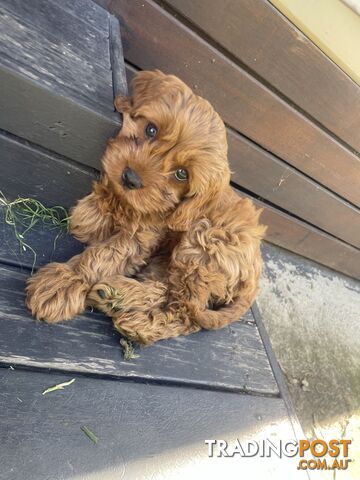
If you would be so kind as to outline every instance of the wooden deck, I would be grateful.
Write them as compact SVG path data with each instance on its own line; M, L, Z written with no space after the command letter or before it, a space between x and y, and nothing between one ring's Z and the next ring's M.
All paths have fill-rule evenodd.
M120 337L107 318L93 311L64 324L50 325L32 320L24 305L24 286L34 264L38 267L52 260L65 261L84 247L66 234L54 242L57 232L37 227L26 235L26 241L37 253L36 259L30 250L20 250L11 228L2 221L0 228L0 478L5 480L112 479L208 478L214 477L238 478L239 464L208 458L205 439L250 440L255 438L292 439L299 435L283 381L256 309L221 331L206 332L161 342L149 348L138 349L139 358L125 361L119 343ZM0 0L0 151L2 162L1 189L7 198L32 197L46 204L69 207L90 190L92 180L98 176L99 159L107 138L120 128L120 120L113 108L114 91L126 91L122 49L117 20L90 0L69 1L35 0L30 4L24 0ZM297 471L294 458L270 461L244 460L240 470L261 479L276 471L277 478L305 478L305 474ZM76 378L75 382L63 390L41 395L46 388ZM96 445L80 430L85 425L100 439ZM248 148L248 141L243 138L242 148Z

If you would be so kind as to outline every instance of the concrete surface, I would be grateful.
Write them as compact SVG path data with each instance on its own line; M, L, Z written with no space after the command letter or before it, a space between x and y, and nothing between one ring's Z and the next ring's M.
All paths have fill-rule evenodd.
M321 438L328 441L332 438L344 438L352 440L348 456L353 459L347 471L323 472L324 479L360 479L360 282L340 274L275 246L265 244L263 248L264 267L258 301L258 305L274 351L287 380L292 400L297 414L307 438Z

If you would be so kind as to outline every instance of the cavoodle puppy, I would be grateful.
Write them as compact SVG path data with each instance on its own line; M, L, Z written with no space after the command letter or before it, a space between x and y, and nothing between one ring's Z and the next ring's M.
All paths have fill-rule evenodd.
M87 305L92 305L112 318L116 329L129 338L146 345L158 340L192 333L202 329L217 329L239 319L250 307L256 295L261 267L260 243L266 228L259 224L259 213L250 200L240 198L229 185L230 177L225 126L219 116L208 102L195 94L177 77L156 71L138 73L133 82L133 96L129 98L116 98L115 106L123 115L123 126L118 136L110 140L102 160L103 172L101 180L94 183L92 193L78 202L71 215L71 233L88 247L66 263L52 263L42 268L27 281L27 306L36 318L52 323L70 319L84 310Z

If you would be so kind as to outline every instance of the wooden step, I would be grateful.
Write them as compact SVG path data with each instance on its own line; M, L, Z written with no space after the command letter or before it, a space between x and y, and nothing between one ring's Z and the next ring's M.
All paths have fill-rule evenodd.
M119 49L119 42L110 42L112 34L119 35L119 31L110 28L116 20L103 9L90 0L83 0L72 9L69 2L53 2L46 0L0 0L0 81L2 90L0 98L0 128L72 159L98 167L100 158L108 138L120 128L120 118L113 108L113 76L122 76L117 54L117 71L113 72L110 53L114 43ZM125 92L125 80L122 84Z
M266 354L253 317L250 311L239 321L221 330L215 331L202 331L193 335L159 342L148 348L138 349L140 357L131 361L125 361L119 344L120 336L112 327L111 320L98 313L90 313L79 316L74 320L55 325L34 321L25 307L25 281L29 274L12 267L0 265L0 363L8 365L18 365L41 369L52 369L75 373L99 374L115 378L122 378L159 383L181 384L211 389L260 393L273 396L278 394L278 388L273 376Z
M231 447L238 438L242 442L269 439L276 444L280 441L295 440L292 428L283 399L219 392L117 381L73 375L18 371L15 365L15 370L0 369L1 394L0 399L0 449L1 477L7 480L36 480L61 479L96 480L100 479L149 480L195 478L199 479L214 478L238 479L240 469L242 478L308 478L297 470L297 457L244 458L237 455L233 458L209 458L205 439L226 439ZM46 388L67 381L75 377L75 382L63 390L41 395ZM95 445L81 430L84 425L99 438Z

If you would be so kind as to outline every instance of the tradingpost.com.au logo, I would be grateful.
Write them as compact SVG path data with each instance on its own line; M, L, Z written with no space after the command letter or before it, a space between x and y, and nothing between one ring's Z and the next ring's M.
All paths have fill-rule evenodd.
M298 470L347 470L350 461L349 456L349 447L351 440L340 439L342 440L333 439L327 442L321 439L309 440L272 441L268 439L257 441L251 441L240 442L238 438L230 446L226 440L213 439L209 439L204 441L208 448L208 457L270 457L277 456L278 458L299 456ZM313 458L305 458L303 457L311 455Z

